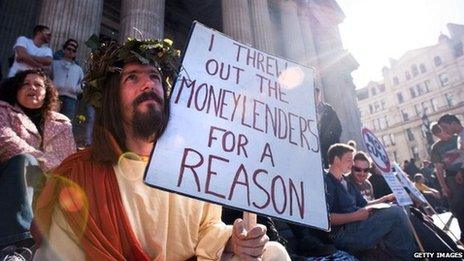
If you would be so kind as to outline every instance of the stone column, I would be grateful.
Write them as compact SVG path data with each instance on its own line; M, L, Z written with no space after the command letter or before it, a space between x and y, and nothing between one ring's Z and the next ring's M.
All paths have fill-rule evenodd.
M21 36L32 37L32 31L36 21L38 1L20 0L13 1L0 1L0 61L3 77L6 77L9 69L8 58L14 54L13 47L18 37Z
M250 0L250 6L252 26L254 33L254 37L255 47L261 50L274 54L275 50L275 41L272 23L271 22L269 6L267 0Z
M50 27L52 34L51 48L55 51L61 49L62 45L69 38L76 39L79 43L77 58L81 63L82 66L90 50L85 46L84 42L93 34L99 35L103 6L103 0L82 0L78 1L72 0L62 0L58 1L54 0L43 0L41 5L38 23Z
M304 44L302 39L300 23L299 18L297 12L297 3L293 0L280 0L279 2L280 6L281 28L284 50L283 50L286 57L297 62L302 63L304 62L305 52Z
M351 139L355 140L362 150L364 146L362 141L360 116L356 98L355 88L351 74L358 66L358 64L348 51L344 50L338 30L338 23L342 20L336 11L327 9L326 6L322 7L326 11L325 15L321 13L316 4L310 11L318 13L318 19L313 29L314 40L319 62L319 69L324 97L325 101L333 106L337 113L342 125L342 129L341 141L344 142ZM333 19L337 17L340 19Z
M318 66L318 62L316 49L314 41L314 38L311 26L314 26L311 17L310 8L308 4L300 2L298 6L298 12L299 22L301 29L301 35L303 39L304 46L305 52L305 59L303 64L317 68Z
M165 0L122 0L121 6L120 29L120 41L125 41L128 37L143 38L145 39L150 38L164 38L164 20Z
M239 41L243 43L253 45L253 38L251 25L250 12L248 2L248 0L222 0L222 7L223 29L224 33L230 36L235 40Z
M359 148L363 148L363 145L361 133L361 123L359 110L357 104L355 89L351 75L351 69L340 65L339 68L334 68L330 71L323 74L322 77L322 84L325 89L325 100L335 108L339 117L343 129L340 141L345 142L352 139L356 141Z

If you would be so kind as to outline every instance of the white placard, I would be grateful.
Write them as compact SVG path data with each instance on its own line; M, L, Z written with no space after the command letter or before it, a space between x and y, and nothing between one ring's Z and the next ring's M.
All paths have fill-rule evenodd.
M382 172L389 173L391 170L391 166L389 158L387 153L384 147L380 141L375 135L374 133L367 128L362 128L362 132L363 140L368 152L374 163Z
M368 154L372 159L374 163L378 168L381 171L382 175L395 196L399 206L411 205L412 201L407 192L404 188L402 184L397 177L391 170L391 164L386 151L383 145L373 132L366 128L362 128L363 141L367 149Z
M183 68L172 92L170 121L164 135L158 140L145 175L145 181L148 185L188 196L282 219L327 230L329 228L314 103L314 71L310 68L265 53L235 41L216 31L195 22L183 61Z
M412 205L413 203L410 197L405 189L396 176L395 173L389 172L391 173L383 173L382 175L395 196L397 201L398 205L403 206Z
M394 162L394 167L398 178L405 188L406 186L410 192L414 197L423 203L427 203L427 199L424 196L416 187L410 179L406 175L398 164L399 163Z

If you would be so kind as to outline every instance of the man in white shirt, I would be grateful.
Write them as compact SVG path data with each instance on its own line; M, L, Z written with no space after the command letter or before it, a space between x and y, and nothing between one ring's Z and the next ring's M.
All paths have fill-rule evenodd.
M33 69L40 68L46 71L50 71L50 66L52 62L52 51L48 45L51 39L51 34L50 30L47 26L41 25L36 25L33 30L33 37L34 38L30 39L24 36L18 37L15 44L13 48L15 52L15 59L13 64L8 73L8 77L12 77L19 71L23 71L29 69Z
M76 40L72 39L68 39L63 46L63 56L61 59L53 61L53 81L58 92L61 103L61 107L60 112L68 117L72 121L75 116L78 98L77 97L82 91L82 81L84 76L82 68L75 62L75 59L78 45Z

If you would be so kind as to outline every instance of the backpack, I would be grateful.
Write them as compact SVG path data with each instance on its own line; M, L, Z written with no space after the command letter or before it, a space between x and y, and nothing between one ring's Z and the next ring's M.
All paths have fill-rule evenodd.
M453 239L448 236L443 230L438 227L424 214L420 210L416 208L410 207L410 219L412 224L421 242L425 252L441 252L445 253L458 252L463 252L463 250L455 243Z

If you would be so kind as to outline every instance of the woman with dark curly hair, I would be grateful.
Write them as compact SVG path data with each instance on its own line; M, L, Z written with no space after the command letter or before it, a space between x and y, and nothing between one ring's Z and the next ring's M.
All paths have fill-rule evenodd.
M0 257L6 250L16 247L26 247L33 243L29 230L32 218L31 200L35 186L39 180L43 179L42 173L49 171L60 164L65 158L76 151L70 120L65 116L54 111L57 103L57 93L50 80L41 70L28 70L17 73L14 77L6 79L0 87L0 217Z

